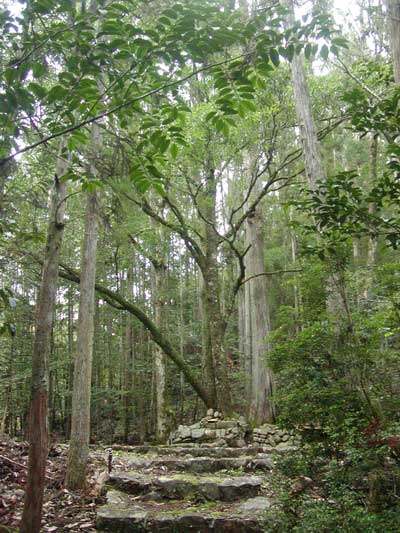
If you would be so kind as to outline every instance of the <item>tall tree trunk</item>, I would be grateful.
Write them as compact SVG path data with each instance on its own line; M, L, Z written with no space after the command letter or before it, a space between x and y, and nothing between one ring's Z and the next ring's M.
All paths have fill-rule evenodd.
M377 160L378 140L378 136L374 135L371 140L370 145L369 170L369 181L372 188L377 176ZM367 265L372 268L376 262L377 244L377 240L376 236L370 236L368 244L368 248ZM376 209L376 205L373 201L369 205L369 213L371 214L375 213Z
M132 319L127 313L126 317L125 332L125 356L124 367L123 390L123 401L124 423L124 441L128 443L129 434L132 432L133 406L134 399L132 395L133 385L134 381L133 377L134 363L134 353L133 332ZM128 298L132 297L133 293L133 268L129 265L127 273L127 285L126 290Z
M205 245L205 255L201 270L202 276L202 289L201 293L203 333L203 356L206 378L210 397L215 407L219 407L225 414L229 414L231 410L231 404L230 389L228 381L228 371L223 348L223 338L224 330L220 300L220 284L217 254L218 248L218 236L216 232L216 194L217 188L214 168L207 168L206 187L204 198L203 214L205 219L204 225Z
M387 9L388 25L390 38L391 48L393 58L394 70L394 77L396 85L400 85L400 0L386 0Z
M300 128L304 154L307 179L311 189L315 190L318 181L325 181L326 177L325 171L322 164L322 160L315 122L312 113L312 108L309 94L304 65L304 57L302 53L294 55L291 65L291 76L295 103L296 113ZM295 20L293 11L288 15L288 21L292 26ZM294 10L290 0L289 9Z
M74 317L73 294L72 287L69 287L68 294L67 315L68 313L67 324L67 335L68 357L68 377L67 381L68 387L68 394L66 400L66 428L65 432L68 439L70 438L71 428L72 395L73 391L73 375L74 371L73 350L73 327Z
M179 283L179 333L180 341L179 346L180 354L183 359L184 355L185 326L184 313L184 299L183 288L184 284L187 280L187 265L186 263L185 276L185 282L182 275L180 276ZM180 372L179 402L179 423L182 424L183 423L184 409L184 376L182 372ZM184 264L183 265L181 263L180 268L182 272ZM182 263L182 256L181 254L180 259Z
M72 408L71 438L70 443L66 483L69 489L79 489L85 487L86 479L86 467L89 453L90 421L91 382L92 366L94 319L96 255L97 245L97 219L98 203L97 192L88 192L87 197L84 236L82 251L79 310L77 329L77 351L75 360Z
M305 169L310 189L315 191L318 183L326 180L326 174L323 166L316 126L312 112L311 100L309 94L304 65L304 56L301 51L299 54L295 54L291 63L291 74L294 96L297 119L300 127L305 163ZM328 278L327 297L327 308L332 318L337 324L336 330L340 331L339 322L345 318L348 330L352 328L352 321L348 306L345 286L344 282L345 278L342 266L338 264L331 267L331 271ZM293 26L295 22L294 8L292 0L284 0L289 9L288 20L288 24Z
M13 381L13 366L15 354L15 336L13 335L11 339L11 343L8 361L8 367L4 375L6 383L5 392L4 391L5 400L0 422L0 439L4 439L7 433L12 439L14 436L12 429L13 401L13 389L12 385Z
M63 234L66 191L66 184L59 179L66 173L68 162L61 155L61 148L57 162L55 182L52 196L48 230L40 288L36 309L34 346L33 344L31 394L29 421L29 446L28 473L24 505L20 529L21 533L39 533L41 529L41 522L45 477L45 470L48 442L47 413L49 373L48 368L51 340L52 326L56 297L59 263Z
M98 194L96 190L87 192L86 203L84 235L81 256L81 268L79 310L77 328L77 349L74 370L74 383L72 403L71 433L66 482L68 488L73 489L85 488L86 482L86 468L89 452L91 392L95 304L95 291L96 259L98 232ZM98 177L99 157L102 139L100 128L95 122L92 126L89 159L90 164L89 169L93 176ZM104 89L103 85L102 72L100 71L97 83L100 95ZM97 5L97 0L92 0L90 6L91 13L96 15Z
M257 424L261 424L267 421L271 423L274 419L274 409L272 397L273 389L273 379L271 371L268 367L264 358L268 350L267 336L270 332L270 313L268 301L268 294L267 277L260 275L265 271L264 262L264 251L265 247L263 233L263 223L260 205L252 215L246 219L246 246L249 250L245 257L246 278L251 278L246 282L247 288L247 295L246 304L250 307L246 308L247 326L250 330L246 335L250 342L250 377L249 418Z
M247 387L249 408L248 413L251 420L257 424L261 424L267 421L272 422L274 418L274 410L272 397L273 389L273 378L271 370L267 366L265 356L269 348L266 338L271 329L268 285L267 278L262 274L265 272L264 259L265 246L263 228L262 204L259 204L253 212L247 217L245 225L245 248L247 252L244 259L245 267L245 278L249 280L244 284L245 298L244 321L246 358L248 362ZM245 158L245 171L248 177L249 186L254 172L254 157L250 151ZM253 195L260 192L261 184L255 183Z
M156 344L154 354L155 399L156 423L156 436L158 442L164 442L167 436L167 398L166 375L166 364L165 355L162 349ZM164 309L166 289L167 271L163 260L153 263L153 286L154 310L154 318L155 324L162 332L164 325Z

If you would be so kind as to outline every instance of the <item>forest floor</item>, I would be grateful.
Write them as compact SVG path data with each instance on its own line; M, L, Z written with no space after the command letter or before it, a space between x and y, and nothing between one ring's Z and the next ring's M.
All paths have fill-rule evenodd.
M67 461L67 445L57 444L50 448L46 471L47 479L43 512L43 532L69 533L79 532L92 533L96 531L95 526L95 516L96 506L104 500L100 494L101 486L107 471L106 456L105 452L91 453L88 475L88 485L85 491L70 491L65 488L64 483ZM22 513L27 470L28 450L28 444L24 442L8 441L0 441L0 533L17 532Z

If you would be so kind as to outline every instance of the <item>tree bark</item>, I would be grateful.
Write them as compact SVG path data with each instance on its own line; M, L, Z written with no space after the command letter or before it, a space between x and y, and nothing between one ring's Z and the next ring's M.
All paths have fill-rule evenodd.
M166 375L166 363L164 353L160 346L156 345L154 355L155 398L156 422L156 433L157 441L161 443L166 441L167 434L167 398ZM154 320L156 327L162 330L164 326L164 309L166 289L167 271L163 258L158 262L153 263L153 287L154 309Z
M219 240L216 230L216 183L215 170L209 166L205 177L206 183L203 201L204 231L204 260L201 266L202 280L201 300L202 312L203 359L206 379L212 406L217 407L227 415L232 411L230 391L228 380L228 371L223 346L224 327L220 299L220 285L217 254L218 252Z
M97 246L97 217L98 203L97 192L88 192L87 199L83 247L82 248L79 310L77 329L77 352L75 360L73 397L72 402L72 412L71 435L66 482L68 489L81 489L85 487L86 481L86 467L89 453L90 421L91 382L92 368L94 319L96 254Z
M125 361L123 389L124 428L124 438L125 442L128 442L129 435L132 429L131 427L133 415L133 401L134 399L132 395L134 380L133 376L134 368L134 351L133 334L132 319L130 315L126 315L125 334ZM133 293L133 269L129 265L127 275L127 294L130 298Z
M32 378L29 423L29 446L28 473L24 505L20 529L21 533L39 533L41 529L41 522L45 477L45 471L48 443L47 412L49 378L48 361L50 352L52 327L56 296L60 254L63 236L66 189L66 184L60 180L67 170L68 162L59 155L56 168L56 175L51 204L48 230L39 295L36 308L35 331L32 359Z
M377 161L378 139L377 135L374 135L371 140L370 145L369 170L369 179L371 187L376 180L377 176ZM368 267L372 268L376 264L377 244L377 237L372 235L369 239L368 246L368 250L367 263ZM376 205L373 201L368 205L370 214L375 213L376 209Z
M301 139L303 146L303 152L305 160L305 168L308 182L312 190L315 190L318 181L325 181L326 177L325 171L323 167L316 127L312 112L312 108L309 94L304 65L304 57L302 53L294 55L291 65L291 76L293 88L296 112L301 132ZM295 20L293 11L291 11L288 17L288 21L292 26ZM293 10L293 6L290 2L290 9Z
M81 256L81 271L79 308L77 328L77 349L74 370L74 383L72 403L71 432L66 480L66 484L69 489L83 489L86 485L86 469L89 452L90 428L91 391L94 329L96 260L98 233L98 192L94 190L89 190L86 196L86 205L84 235ZM98 178L99 174L99 158L102 141L102 134L98 123L93 123L91 133L91 141L88 157L90 174ZM100 70L97 82L99 94L103 93L103 74ZM90 7L92 15L96 15L97 5L97 0L91 0Z
M273 389L273 379L271 371L267 366L265 356L268 350L268 343L266 338L270 331L270 314L268 302L268 294L267 279L264 275L251 278L247 283L248 294L247 303L250 307L246 311L250 325L250 331L247 336L250 340L251 346L250 392L249 411L250 419L259 425L267 421L272 423L274 419L274 409L272 397ZM257 208L253 215L247 219L246 224L247 244L250 248L245 258L246 272L247 277L257 276L265 271L264 264L264 252L265 248L262 227L262 217L260 208Z
M391 48L393 59L395 84L400 85L400 0L386 0L387 10L388 24L390 39Z

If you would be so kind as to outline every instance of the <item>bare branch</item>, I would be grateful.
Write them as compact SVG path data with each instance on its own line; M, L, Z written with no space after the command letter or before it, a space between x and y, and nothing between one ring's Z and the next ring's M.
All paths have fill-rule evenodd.
M258 274L256 274L245 279L241 282L241 286L253 279L263 276L270 276L283 274L288 273L292 273L301 272L304 270L302 269L290 269L288 270L280 270L267 272L263 272Z

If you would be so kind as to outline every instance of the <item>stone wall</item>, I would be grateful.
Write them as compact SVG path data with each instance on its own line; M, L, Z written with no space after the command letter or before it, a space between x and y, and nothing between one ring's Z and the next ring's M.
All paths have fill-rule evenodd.
M170 435L169 444L209 447L243 447L251 444L271 450L287 450L292 449L298 445L298 439L287 431L283 430L272 424L266 424L256 429L252 430L244 417L239 417L238 419L224 420L221 414L217 411L209 409L206 416L198 422L189 426L180 425L177 430Z
M295 437L287 431L280 429L274 425L270 424L265 424L261 427L253 429L253 442L260 446L273 448L279 450L286 450L294 447L298 444Z
M246 439L250 433L250 428L245 419L242 417L232 420L224 420L221 414L217 411L209 409L206 416L198 422L189 426L180 425L177 430L170 435L169 443L174 444L179 444L190 443L205 446L216 446L221 447L225 446L236 447L241 447L246 445Z

